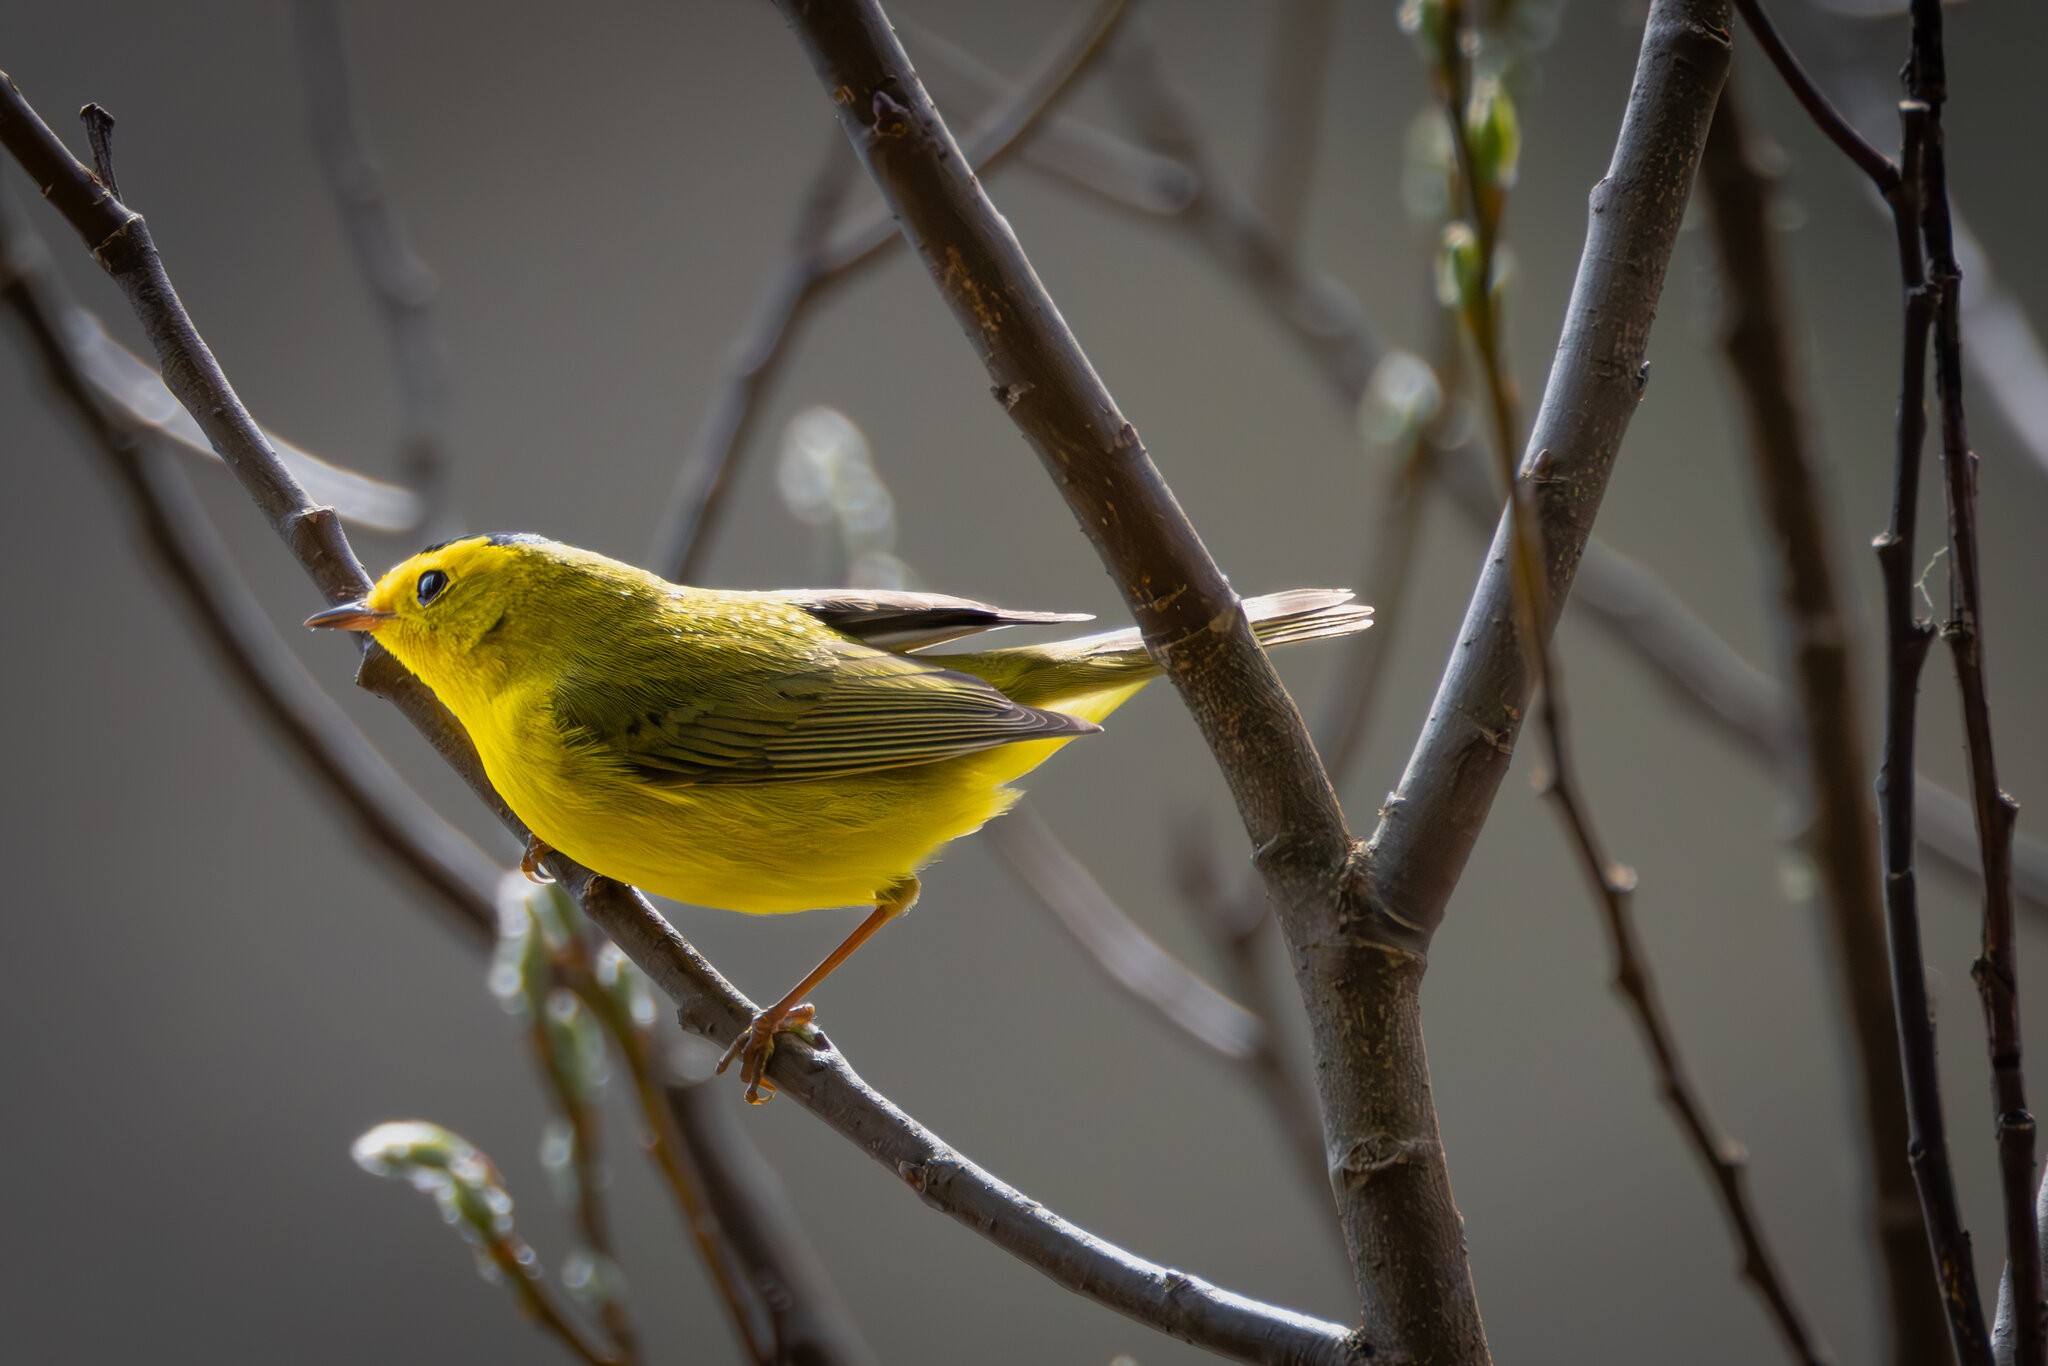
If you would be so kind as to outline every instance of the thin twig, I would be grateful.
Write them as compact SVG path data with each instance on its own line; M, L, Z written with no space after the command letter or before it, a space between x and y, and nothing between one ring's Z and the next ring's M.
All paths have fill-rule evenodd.
M1551 476L1549 450L1536 450L1526 480L1516 476L1521 443L1517 398L1509 375L1495 273L1506 194L1498 172L1483 165L1473 130L1472 54L1477 51L1476 28L1464 4L1450 0L1442 44L1433 55L1456 168L1457 197L1475 230L1476 266L1456 303L1474 345L1491 422L1498 486L1506 491L1510 592L1549 767L1544 790L1553 798L1574 852L1599 904L1615 957L1615 978L1651 1053L1662 1094L1712 1182L1742 1250L1740 1270L1763 1300L1791 1354L1812 1366L1832 1359L1793 1297L1786 1276L1767 1242L1746 1181L1747 1158L1742 1149L1717 1130L1678 1050L1676 1035L1655 984L1632 914L1635 874L1606 855L1578 776L1568 734L1560 664L1542 623L1554 616L1546 599L1543 538L1533 487Z
M1899 1366L1944 1362L1949 1352L1944 1318L1927 1269L1926 1232L1906 1158L1908 1140L1878 874L1875 807L1864 755L1864 714L1854 678L1854 634L1835 587L1835 554L1817 460L1808 440L1782 267L1770 222L1770 183L1751 157L1733 88L1724 90L1701 170L1708 220L1722 282L1721 346L1747 415L1750 453L1775 584L1780 661L1796 703L1796 761L1790 765L1803 810L1806 845L1814 862L1833 940L1833 957L1859 1080L1864 1158L1871 1182L1870 1212L1881 1255L1881 1302L1887 1309L1891 1360Z
M1982 861L1983 947L1972 972L1980 993L1989 1048L2007 1252L2016 1301L2016 1359L2026 1366L2048 1363L2048 1308L2036 1218L2035 1119L2026 1105L2010 848L2019 806L1998 784L1984 657L1984 621L1977 519L1977 460L1968 443L1964 406L1959 269L1948 211L1943 111L1947 90L1940 0L1912 0L1910 58L1906 68L1909 92L1925 106L1920 222L1926 246L1928 283L1936 292L1933 344L1948 522L1950 604L1940 632L1948 643L1960 693L1973 807Z
M593 1338L558 1301L548 1284L536 1274L534 1252L513 1234L485 1240L484 1250L499 1279L508 1286L526 1314L588 1366L630 1366L630 1358L613 1353Z
M421 498L428 520L444 516L449 491L446 447L447 395L446 354L434 313L439 280L413 247L385 187L384 173L368 146L355 105L346 40L336 0L297 0L294 6L295 31L309 123L321 170L358 268L376 306L387 340L400 403L399 469Z
M1250 1361L1339 1366L1361 1360L1367 1351L1352 1330L1221 1291L1193 1277L1139 1259L1067 1222L976 1167L862 1083L838 1054L791 1039L780 1044L769 1072L779 1087L919 1190L928 1202L1078 1292L1183 1340ZM106 193L0 72L0 144L27 170L128 297L161 356L167 380L199 421L309 577L331 603L352 600L371 586L333 514L308 503L222 375L178 300L139 215ZM587 913L680 1008L687 1024L721 1043L738 1036L754 1009L639 895L555 855L547 866L577 897ZM392 702L517 836L527 833L486 781L467 738L428 690L381 651L367 650L358 682Z
M901 239L889 214L878 210L834 229L833 220L850 182L853 164L837 144L806 190L784 262L764 283L749 321L733 348L731 367L682 464L654 540L648 563L677 581L691 581L700 569L751 426L804 312L828 286L843 284L855 271L876 260ZM1120 24L1132 0L1096 0L1053 38L1012 93L974 125L963 153L978 174L989 174L1086 73Z
M1880 196L1889 196L1900 180L1899 166L1867 140L1822 92L1784 41L1759 0L1733 0L1736 8L1788 88L1815 124L1872 183Z
M1891 196L1905 305L1892 506L1889 525L1876 541L1885 601L1888 661L1885 736L1877 783L1888 939L1910 1134L1909 1158L1927 1224L1930 1251L1959 1366L1986 1366L1991 1354L1967 1235L1962 1225L1940 1100L1934 1025L1921 944L1914 859L1913 761L1918 683L1933 630L1916 612L1914 546L1920 465L1925 432L1925 368L1935 300L1926 280L1918 222L1927 105L1912 99L1900 105L1903 129L1902 180Z

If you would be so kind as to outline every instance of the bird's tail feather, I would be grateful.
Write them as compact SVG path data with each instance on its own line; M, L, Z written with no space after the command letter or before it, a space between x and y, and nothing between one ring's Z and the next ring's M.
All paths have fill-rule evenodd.
M1134 627L1067 640L957 657L959 667L985 678L1022 703L1098 721L1161 671ZM1355 603L1349 590L1297 589L1248 599L1242 604L1256 639L1266 648L1356 633L1372 625L1372 607Z
M1296 589L1250 598L1242 603L1256 639L1265 648L1356 633L1372 626L1373 607L1355 603L1353 591L1333 589ZM1153 668L1137 628L1133 627L1083 637L1044 648L1068 659Z

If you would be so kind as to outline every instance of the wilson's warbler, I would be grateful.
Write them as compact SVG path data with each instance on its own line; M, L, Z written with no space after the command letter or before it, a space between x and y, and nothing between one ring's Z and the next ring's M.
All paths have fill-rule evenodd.
M749 1101L773 1091L762 1077L777 1030L805 1025L814 1013L802 998L918 894L917 872L946 844L1005 811L1019 795L1007 786L1099 722L1158 673L1134 628L1043 645L932 655L927 647L995 627L1086 620L1065 614L1014 612L944 595L846 590L716 591L680 586L623 563L534 535L498 533L434 545L388 571L367 598L314 614L306 625L369 632L446 703L473 739L490 781L535 837L526 868L550 846L598 872L680 901L756 914L870 904L874 913L787 996L759 1013L719 1066L741 1057ZM1340 590L1295 590L1245 602L1256 636L1267 646L1358 632L1371 625L1371 611Z

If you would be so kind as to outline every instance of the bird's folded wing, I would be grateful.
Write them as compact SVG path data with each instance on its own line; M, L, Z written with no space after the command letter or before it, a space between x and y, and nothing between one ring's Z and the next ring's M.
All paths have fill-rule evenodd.
M1090 615L1012 611L977 601L937 594L903 591L832 589L782 590L772 595L800 608L834 630L876 647L894 651L910 651L1002 626L1054 624L1090 620Z
M1085 734L1099 729L1089 722L1021 705L979 678L904 656L848 645L842 651L784 673L752 667L711 679L622 689L615 685L566 677L554 692L554 715L573 743L588 747L650 781L664 785L757 784L799 781L925 764L1013 742Z

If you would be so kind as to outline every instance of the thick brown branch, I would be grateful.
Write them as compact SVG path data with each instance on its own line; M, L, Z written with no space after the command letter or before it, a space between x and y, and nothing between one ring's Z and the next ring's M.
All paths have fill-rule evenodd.
M1854 679L1854 639L1835 584L1835 554L1818 462L1808 440L1782 267L1770 220L1770 185L1750 156L1733 90L1724 91L1702 165L1708 221L1722 275L1722 348L1746 411L1752 468L1768 534L1782 672L1789 681L1797 741L1792 769L1804 813L1805 843L1815 863L1834 948L1832 957L1859 1079L1864 1160L1874 1185L1871 1209L1881 1260L1892 1360L1898 1366L1940 1362L1949 1358L1945 1323L1926 1268L1926 1234L1906 1160L1908 1141L1878 874L1875 808L1863 751L1863 710Z
M859 1081L841 1059L791 1040L779 1046L771 1074L779 1086L914 1186L929 1203L1077 1292L1186 1341L1250 1361L1319 1366L1358 1362L1368 1351L1348 1329L1221 1291L1193 1277L1138 1259L1074 1226L976 1167ZM296 561L332 603L357 597L371 586L332 511L308 503L212 360L167 278L139 216L108 194L43 123L5 74L0 72L0 144L30 173L129 297L165 361L166 382L201 422L257 506L271 519ZM637 893L556 856L547 865L576 895L590 916L681 1009L684 1020L721 1043L735 1037L754 1011ZM527 833L487 782L466 735L426 688L380 650L366 651L358 683L393 703L515 835Z

